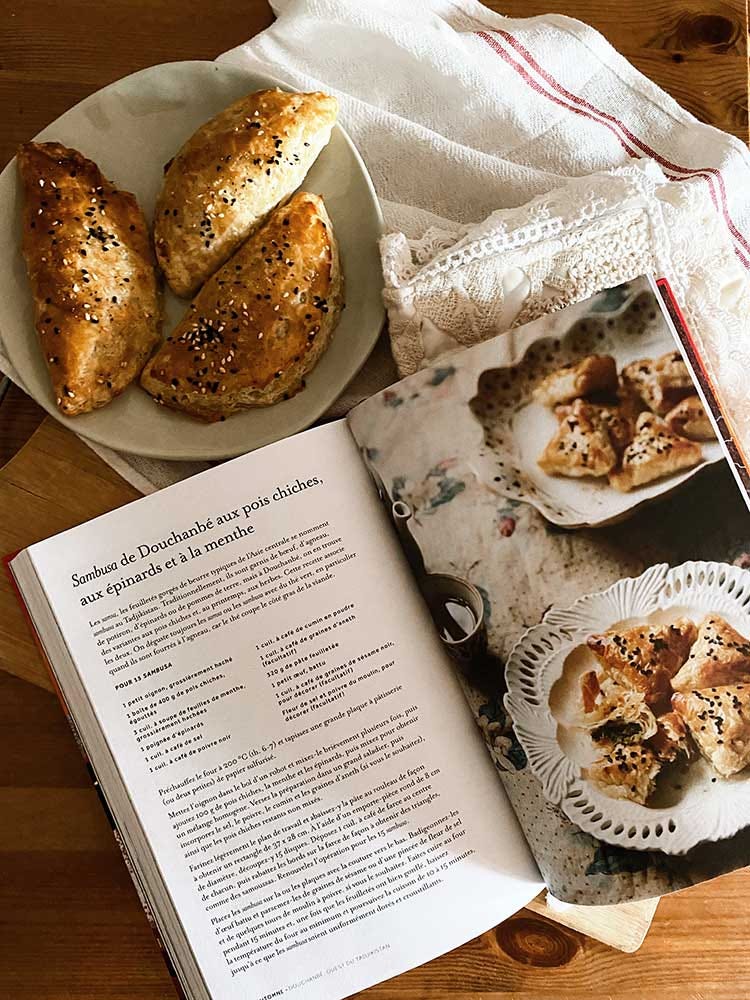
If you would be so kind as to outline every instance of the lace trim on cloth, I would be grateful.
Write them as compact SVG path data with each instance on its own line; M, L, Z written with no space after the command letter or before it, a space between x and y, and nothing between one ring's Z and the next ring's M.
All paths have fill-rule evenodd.
M750 452L750 408L744 407L744 386L750 366L750 342L745 335L746 318L750 312L750 277L734 253L724 230L717 225L709 193L698 181L669 182L655 161L642 160L623 167L577 179L518 208L499 210L476 227L431 226L417 239L396 231L382 238L381 247L392 350L401 377L410 374L449 351L475 344L583 299L602 289L650 272L668 277L678 298L711 381L731 417L740 445Z

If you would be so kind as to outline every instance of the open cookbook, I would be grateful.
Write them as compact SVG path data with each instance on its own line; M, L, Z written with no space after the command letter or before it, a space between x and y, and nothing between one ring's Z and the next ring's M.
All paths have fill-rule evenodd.
M443 359L358 406L349 416L246 455L21 552L10 565L79 741L106 802L134 880L187 997L338 999L429 960L493 926L532 899L544 885L562 902L600 905L657 896L750 863L750 517L720 410L691 353L690 335L666 286L643 277Z

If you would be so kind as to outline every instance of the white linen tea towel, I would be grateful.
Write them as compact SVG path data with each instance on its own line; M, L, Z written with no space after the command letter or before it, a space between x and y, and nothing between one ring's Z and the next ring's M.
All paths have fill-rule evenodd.
M443 350L493 335L526 319L653 266L669 273L683 302L687 292L695 306L689 314L728 384L748 362L737 325L747 312L750 257L750 153L740 141L698 121L631 66L591 27L556 14L524 19L507 19L470 0L271 0L277 20L268 30L219 58L235 65L263 69L300 90L325 90L339 97L342 122L363 154L382 202L388 235L383 241L384 279L393 353L402 375ZM201 464L158 462L94 448L142 491L152 491L204 468ZM396 375L382 346L341 400L337 413L391 381ZM702 241L687 238L691 227L701 227Z

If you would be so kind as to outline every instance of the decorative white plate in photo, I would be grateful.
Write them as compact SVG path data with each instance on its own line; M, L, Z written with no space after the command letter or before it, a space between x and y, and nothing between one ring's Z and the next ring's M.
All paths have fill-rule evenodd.
M575 725L580 703L580 678L598 664L584 643L590 634L642 623L667 624L684 615L698 624L707 613L718 613L743 635L750 635L750 571L719 562L688 562L671 569L665 564L654 566L637 578L622 579L603 592L582 597L569 610L550 610L540 624L526 631L512 650L506 668L507 691L505 705L532 770L541 783L545 798L558 807L580 828L600 840L625 848L657 850L680 855L702 842L726 839L750 824L750 769L722 779L702 757L682 769L675 766L658 776L656 790L645 805L611 797L581 775L596 755L589 733Z
M179 460L209 460L236 456L304 429L325 412L360 369L377 341L384 319L378 241L382 233L382 215L369 175L354 145L340 126L334 126L331 138L303 182L302 188L323 196L337 236L345 282L345 308L330 345L306 381L306 388L289 400L267 407L244 411L212 425L157 405L136 383L108 406L70 419L58 411L34 327L32 299L20 247L22 193L14 159L0 175L0 211L6 222L0 235L0 333L8 357L27 390L50 414L80 435L115 449L152 457ZM117 81L76 105L35 137L39 141L60 140L96 162L104 174L119 187L134 193L150 223L163 178L163 167L199 126L246 93L284 84L270 77L205 61L185 61L151 67ZM189 305L165 289L165 335L174 327Z
M678 349L645 278L596 295L582 312L580 305L535 321L518 331L517 355L508 362L481 373L470 410L484 433L473 468L480 480L500 495L532 504L551 523L570 528L601 526L624 518L641 505L674 490L709 465L725 459L719 441L701 442L703 461L691 468L656 480L625 493L619 492L604 478L571 478L547 475L537 461L559 426L553 410L533 399L533 391L547 375L592 353L613 355L619 372L632 361L665 354ZM571 324L567 329L558 327L570 309Z

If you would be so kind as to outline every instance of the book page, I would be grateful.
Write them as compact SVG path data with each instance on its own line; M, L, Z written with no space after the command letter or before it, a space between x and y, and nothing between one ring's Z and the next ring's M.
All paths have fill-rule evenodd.
M570 904L609 904L658 896L742 866L750 862L750 515L732 474L714 409L703 410L707 395L682 354L645 275L461 352L453 353L355 408L348 420L388 498L424 564L423 589L443 573L461 580L474 601L467 655L458 675L552 895Z
M336 422L219 467L31 548L31 558L152 848L211 995L224 999L283 995L337 999L422 963L496 924L538 893L539 876L412 578L346 425Z

